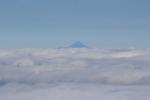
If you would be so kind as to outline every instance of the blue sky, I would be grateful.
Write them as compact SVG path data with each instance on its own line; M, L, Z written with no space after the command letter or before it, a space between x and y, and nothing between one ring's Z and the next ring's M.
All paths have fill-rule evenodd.
M106 48L127 48L131 47L144 48L150 47L150 0L0 0L0 48L22 48L26 47L49 48L62 47L70 44L76 41L80 41L93 47Z

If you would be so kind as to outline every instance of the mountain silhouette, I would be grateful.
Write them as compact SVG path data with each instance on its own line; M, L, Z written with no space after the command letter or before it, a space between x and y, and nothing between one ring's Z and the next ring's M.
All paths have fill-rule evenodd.
M83 42L78 41L74 43L67 47L68 48L90 48L82 43Z

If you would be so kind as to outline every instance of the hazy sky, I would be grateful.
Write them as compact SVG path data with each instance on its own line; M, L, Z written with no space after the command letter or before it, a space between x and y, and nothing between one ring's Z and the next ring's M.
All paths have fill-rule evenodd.
M136 47L141 48L150 47L150 0L0 0L0 48L9 48L32 47L62 47L70 44L75 41L80 41L93 47L108 48L121 48Z

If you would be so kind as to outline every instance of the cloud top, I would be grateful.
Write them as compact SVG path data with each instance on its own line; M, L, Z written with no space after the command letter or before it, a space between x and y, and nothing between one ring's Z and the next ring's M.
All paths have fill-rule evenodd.
M149 84L150 82L150 56L149 49L133 49L121 50L89 49L84 48L82 49L1 49L0 52L0 84L7 84L11 82L22 83L32 84L43 83L58 83L62 82L73 83L71 82L80 83L84 83L109 84L118 84L122 85L139 84Z

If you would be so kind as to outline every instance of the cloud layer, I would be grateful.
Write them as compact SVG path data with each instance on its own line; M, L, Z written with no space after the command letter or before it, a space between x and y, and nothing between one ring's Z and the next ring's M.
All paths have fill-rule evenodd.
M142 100L140 99L148 100L149 96L148 96L147 92L150 92L150 49L128 49L124 50L120 49L115 50L115 49L69 49L0 49L0 97L4 100L19 100L22 98L26 98L22 100L48 100L52 98L52 100L80 100L81 97L85 99L89 100L93 98L93 100L105 99L120 100ZM106 97L105 93L106 91L109 97ZM139 92L135 91L139 90ZM136 96L140 96L137 98Z
M6 50L2 49L4 50L0 50L0 84L4 83L5 84L11 82L22 82L31 84L35 83L39 83L68 82L86 82L102 84L136 84L149 84L150 82L148 81L150 76L150 56L149 49L142 50L136 49L122 50L113 50L91 49L26 49Z

